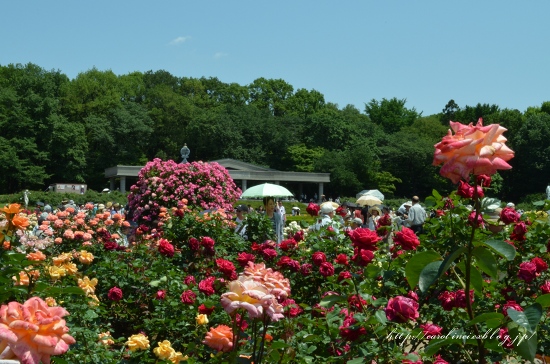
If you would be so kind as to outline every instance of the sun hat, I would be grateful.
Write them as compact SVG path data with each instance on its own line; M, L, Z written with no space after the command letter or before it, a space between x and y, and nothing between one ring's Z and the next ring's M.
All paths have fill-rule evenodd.
M372 214L373 211L377 211L379 215L381 215L381 211L379 207L375 206L372 207L367 211Z
M404 206L408 206L411 207L412 205L412 201L408 201L404 203Z
M105 205L103 204L99 204L98 207L98 209L102 210L105 209Z
M355 224L362 225L363 223L363 221L359 218L355 217L357 218L354 218L350 221L353 223L357 223Z
M330 203L326 203L321 205L320 212L322 214L328 214L334 212L335 210L334 206Z
M248 206L247 206L243 204L239 205L236 208L237 211L247 212L248 210Z

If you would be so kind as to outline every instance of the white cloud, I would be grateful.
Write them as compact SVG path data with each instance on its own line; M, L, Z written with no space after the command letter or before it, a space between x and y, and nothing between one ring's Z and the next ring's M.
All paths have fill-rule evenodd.
M214 59L220 59L220 58L228 56L228 54L226 53L220 52L218 52L214 54Z
M169 45L178 45L185 42L192 38L189 36L180 36L170 41Z

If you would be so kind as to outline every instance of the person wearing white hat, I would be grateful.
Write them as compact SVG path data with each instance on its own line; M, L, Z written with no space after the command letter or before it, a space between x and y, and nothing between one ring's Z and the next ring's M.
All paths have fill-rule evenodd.
M374 206L369 209L369 216L367 225L369 229L375 231L378 220L380 218L381 214L381 209L376 206Z
M334 206L330 203L326 203L321 205L320 212L320 218L318 219L316 224L311 226L310 230L314 231L318 231L322 229L321 228L331 224L334 216L335 210Z

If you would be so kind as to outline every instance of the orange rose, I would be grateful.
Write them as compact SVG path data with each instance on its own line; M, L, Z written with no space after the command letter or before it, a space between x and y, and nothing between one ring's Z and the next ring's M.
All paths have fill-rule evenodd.
M232 329L225 325L219 325L216 327L212 327L208 333L207 333L203 343L215 350L219 351L228 352L232 350L233 346L233 336Z
M4 348L2 356L7 358L15 356L19 358L25 358L24 363L35 364L42 362L49 363L51 355L61 355L69 349L69 345L75 343L74 338L68 334L69 329L63 317L69 314L63 307L50 307L41 299L37 297L32 297L23 304L16 302L11 302L0 307L0 347Z
M0 212L4 212L7 215L13 214L17 214L21 211L20 204L10 204L10 205L1 209L0 208Z
M46 255L40 251L35 251L37 252L32 252L28 254L27 254L26 258L29 260L34 261L42 261L46 259Z
M479 175L483 174L490 175L494 174L499 170L504 170L512 168L507 162L514 156L514 152L505 145L507 139L501 134L508 129L496 124L483 126L481 117L475 127L471 123L467 125L451 121L450 124L454 134L449 130L447 135L440 142L435 145L436 150L434 156L433 165L438 165L444 163L439 173L445 177L451 179L454 183L458 183L460 179L469 180L470 174Z
M93 262L94 258L93 254L84 250L82 250L79 255L79 259L80 263L85 264L90 264Z
M27 218L18 215L14 215L11 221L11 224L18 229L24 230L25 229L29 226L29 222Z

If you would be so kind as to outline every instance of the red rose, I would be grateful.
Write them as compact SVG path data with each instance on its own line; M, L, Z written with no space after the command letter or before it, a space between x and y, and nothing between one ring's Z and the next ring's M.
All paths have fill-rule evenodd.
M182 303L187 304L192 304L194 303L196 298L196 294L193 291L189 290L185 290L181 295L181 299Z
M188 243L191 250L195 251L199 249L200 244L199 240L193 237L191 238L190 238Z
M277 254L276 250L269 248L262 250L262 254L264 258L264 259L269 260L274 258L278 255Z
M408 297L416 301L420 300L419 299L417 294L413 291L409 291L407 294L407 298Z
M476 176L476 184L483 187L490 187L491 183L491 179L492 180L490 176L483 174Z
M546 294L550 293L550 281L545 281L545 282L540 288L543 293Z
M460 180L457 192L458 195L465 198L472 198L474 193L474 187L473 187L467 183L462 180Z
M280 249L284 251L294 250L297 246L297 241L294 239L286 239L288 240L283 240L280 244Z
M294 234L293 238L296 242L300 242L300 241L304 240L304 232L303 230L299 230Z
M173 257L175 250L174 251L174 246L165 239L161 239L158 245L158 249L159 253L165 256L169 257Z
M350 308L354 308L358 311L362 312L364 307L368 304L366 300L365 300L361 297L357 295L350 295L347 300Z
M371 230L367 228L358 228L352 231L351 231L349 235L352 242L353 246L358 248L372 250L377 250L376 244L383 239L378 236L376 232Z
M453 200L448 197L446 197L443 199L444 203L444 209L449 210L454 208L454 204Z
M312 265L308 263L304 263L300 268L300 271L302 275L307 276L311 274L312 270Z
M531 262L535 264L537 268L536 269L537 273L540 273L545 271L548 269L548 265L547 264L542 258L538 257L533 257L535 258L532 258Z
M326 262L326 255L322 252L316 252L312 254L312 259L314 264L318 266L319 266L323 263Z
M227 260L221 258L217 259L216 258L216 263L220 272L222 272L225 276L229 276L229 278L232 274L232 273L236 271L236 269L233 263Z
M335 260L336 263L339 264L343 265L347 265L349 264L348 257L346 254L338 254Z
M455 307L456 293L447 291L443 291L438 297L438 299L441 303L444 310L449 311L450 311Z
M504 316L508 317L508 309L513 309L519 312L523 312L523 308L516 302L512 300L509 300L511 301L507 301L503 306L502 309Z
M466 297L464 289L460 289L455 292L456 294L455 303L455 307L460 308L466 308ZM470 302L473 303L474 301L474 291L470 289Z
M520 218L520 214L513 208L509 207L504 207L506 208L503 208L500 214L500 220L506 225L508 225L512 223L518 222Z
M242 252L238 254L237 260L238 264L242 267L246 267L248 264L248 262L254 262L255 258L255 257L253 254L244 252Z
M209 307L207 307L203 304L201 304L198 308L199 313L202 314L211 315L215 308L215 306Z
M346 316L342 324L339 328L340 336L348 341L354 341L358 339L362 335L366 335L366 329L362 326L351 328L357 324L357 320L353 319L353 314Z
M202 237L200 243L203 246L208 249L212 249L214 247L215 243L215 242L212 238L208 237Z
M517 241L522 241L526 240L525 233L526 235L527 229L525 222L521 221L517 223L516 223L513 230L512 234L510 236L511 239Z
M484 225L483 221L483 217L481 213L478 214L475 210L471 212L468 217L468 223L473 226L475 227L479 227ZM477 215L477 220L476 218Z
M110 289L107 296L108 298L109 299L113 301L118 301L122 299L123 297L123 293L121 289L117 287L114 287Z
M449 362L445 361L441 356L439 353L435 358L435 362L434 360L433 364L449 364Z
M215 279L215 277L211 276L199 282L198 287L199 291L209 296L215 293L214 286L213 286Z
M184 283L188 286L192 286L196 285L196 281L194 276L186 276L184 279Z
M520 264L518 275L518 277L528 283L532 281L532 280L536 278L537 268L536 264L532 262L528 261Z
M166 297L166 291L164 290L161 290L157 291L155 298L158 300L164 300Z
M339 282L346 279L352 279L352 274L348 271L343 271L339 274L338 278L338 282Z
M306 208L306 212L311 216L318 216L318 214L320 210L320 206L312 202L310 202Z
M387 318L391 321L404 323L408 320L416 320L419 316L418 310L419 304L415 301L409 298L402 296L398 296L390 299L385 310Z
M301 267L299 262L295 260L291 260L285 265L292 271L297 272L299 271Z
M355 263L361 266L365 266L371 262L374 258L374 254L371 250L355 248L354 251L354 255L352 259Z
M109 240L104 243L104 246L105 250L112 251L117 250L119 246L114 240Z
M287 299L280 304L284 307L285 315L286 316L290 318L293 318L297 316L304 311L303 310L303 309L295 303L295 301L291 299Z
M426 336L437 336L441 335L442 331L442 327L440 327L434 324L426 323L428 324L421 324L420 326L423 330L423 334ZM430 339L432 338L427 338Z
M319 272L325 277L331 276L334 275L334 269L333 265L329 262L322 262L319 268Z
M403 226L402 230L397 232L394 236L394 243L400 245L403 250L415 250L421 244L417 236L412 229Z
M513 342L510 337L508 333L508 329L506 328L501 328L499 331L499 338L503 347L509 349L513 348Z

